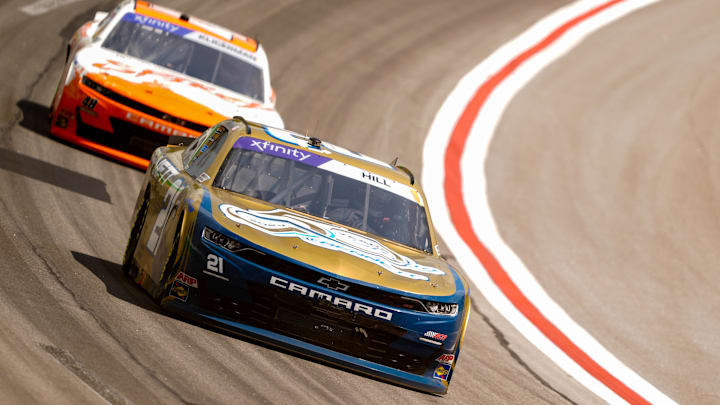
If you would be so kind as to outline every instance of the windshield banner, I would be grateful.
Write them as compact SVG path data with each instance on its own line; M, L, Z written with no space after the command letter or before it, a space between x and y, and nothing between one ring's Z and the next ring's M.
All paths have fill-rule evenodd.
M273 156L296 161L347 177L386 190L423 206L421 199L413 193L413 189L393 180L382 177L377 174L364 170L360 168L337 161L333 159L315 154L306 149L295 148L286 144L281 144L250 137L241 137L234 143L233 147L262 153Z
M239 47L224 40L220 39L162 20L136 13L127 13L123 16L122 21L127 21L156 29L165 32L182 37L193 42L201 44L230 55L240 58L257 66L257 59L255 55Z
M301 162L311 166L317 167L332 160L327 157L317 155L308 151L303 150L291 147L287 145L282 145L250 137L241 137L234 143L233 147L264 153L265 154Z
M121 20L128 21L161 30L162 31L171 33L175 35L182 36L192 32L191 30L171 23L166 21L134 13L126 13Z

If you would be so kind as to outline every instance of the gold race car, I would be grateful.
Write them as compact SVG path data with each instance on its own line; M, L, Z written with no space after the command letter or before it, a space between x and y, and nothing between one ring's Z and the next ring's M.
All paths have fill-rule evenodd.
M446 393L459 354L470 311L469 286L455 270L440 257L424 196L409 169L381 162L313 137L250 122L238 117L212 126L189 145L161 147L153 153L136 206L132 229L123 262L123 271L152 295L162 307L181 316L419 390L439 394Z

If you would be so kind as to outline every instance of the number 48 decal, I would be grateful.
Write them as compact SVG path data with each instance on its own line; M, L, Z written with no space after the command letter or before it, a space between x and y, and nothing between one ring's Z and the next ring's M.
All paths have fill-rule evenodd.
M229 281L229 279L221 274L224 272L223 268L224 262L223 258L218 256L214 254L208 254L206 268L203 272L204 273L217 278L221 279L225 281Z

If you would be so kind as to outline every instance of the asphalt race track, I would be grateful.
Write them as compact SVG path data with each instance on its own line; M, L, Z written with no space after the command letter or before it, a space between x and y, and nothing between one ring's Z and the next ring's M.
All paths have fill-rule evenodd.
M713 292L720 283L720 218L715 209L720 198L720 162L711 152L720 146L720 24L720 5L714 0L668 0L638 11L598 31L532 81L512 102L497 130L487 162L489 200L502 235L556 301L612 353L668 396L681 403L718 403L717 385L720 366L720 299ZM471 321L448 395L441 398L401 388L176 319L161 312L151 299L122 276L119 265L130 228L130 217L143 173L76 148L49 136L46 116L64 63L66 39L98 10L108 10L114 2L76 1L35 17L20 11L27 1L5 1L0 7L0 277L0 403L210 404L215 403L412 403L481 404L599 403L603 401L568 376L515 331L475 290ZM460 78L495 49L567 1L556 0L400 1L184 1L160 2L260 39L268 53L279 109L288 127L388 161L397 156L417 174L422 170L422 144L438 108Z

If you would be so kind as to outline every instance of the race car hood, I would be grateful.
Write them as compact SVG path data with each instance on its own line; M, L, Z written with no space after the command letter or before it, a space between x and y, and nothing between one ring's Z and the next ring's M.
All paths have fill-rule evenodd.
M263 104L237 93L139 59L102 48L98 44L78 51L74 62L79 75L87 77L122 96L189 121L209 127L226 118L239 115L249 120L283 128L283 120L272 106Z
M343 278L423 296L450 296L463 286L456 286L456 278L451 268L440 258L385 240L381 238L292 210L280 208L232 193L215 189L203 199L201 213L211 215L212 219L240 240L245 240L278 254L328 272Z

